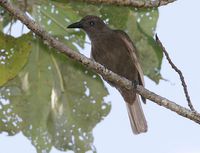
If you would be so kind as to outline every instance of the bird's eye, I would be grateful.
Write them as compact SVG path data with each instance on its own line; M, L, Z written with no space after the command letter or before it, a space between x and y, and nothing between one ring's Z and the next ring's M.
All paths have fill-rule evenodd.
M94 21L91 21L89 22L90 26L94 26L95 25Z

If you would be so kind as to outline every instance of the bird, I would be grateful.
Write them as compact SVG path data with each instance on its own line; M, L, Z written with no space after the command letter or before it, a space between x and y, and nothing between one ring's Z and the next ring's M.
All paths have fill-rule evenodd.
M139 85L144 86L144 77L142 69L140 65L139 60L137 54L137 50L134 44L127 34L124 31L116 29L111 29L100 17L92 15L88 15L84 17L79 21L71 24L66 28L78 28L84 30L89 37L91 44L91 58L113 72L133 82L137 82ZM125 88L120 87L115 83L105 79L110 85L115 87L121 94L126 104L130 121L131 126L134 134L138 134L147 132L148 128L147 123L141 104L141 99L145 104L147 100L143 97L140 98L138 94L133 89L129 90Z

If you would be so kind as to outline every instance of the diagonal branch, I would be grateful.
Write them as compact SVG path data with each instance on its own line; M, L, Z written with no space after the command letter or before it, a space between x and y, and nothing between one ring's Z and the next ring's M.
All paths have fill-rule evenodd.
M169 55L165 48L162 44L157 35L156 36L156 41L162 49L162 50L164 53L167 59L171 66L178 74L182 83L182 84L186 98L186 99L188 103L188 105L192 111L196 111L195 110L190 99L189 93L188 92L186 83L183 75L181 71L181 70L178 69L175 64L174 64L169 56Z
M97 63L90 59L79 53L74 51L61 42L60 42L54 38L43 29L34 21L21 11L13 6L6 0L0 0L0 5L16 18L18 19L23 23L38 36L43 40L45 44L47 44L52 47L63 53L69 57L82 64L86 67L98 73L103 76L106 80L112 81L120 86L125 88L130 89L134 88L131 81L127 80L127 79L122 77L103 67L101 64ZM177 113L178 114L199 124L200 124L200 114L192 111L173 102L154 93L148 90L141 86L137 85L135 88L136 92L146 98L153 101L153 102L170 110Z
M130 6L138 8L155 8L161 6L166 5L170 3L177 1L175 0L150 0L146 1L138 0L81 0L83 1L92 3L96 3L100 4L98 3L109 4L113 4L117 5Z

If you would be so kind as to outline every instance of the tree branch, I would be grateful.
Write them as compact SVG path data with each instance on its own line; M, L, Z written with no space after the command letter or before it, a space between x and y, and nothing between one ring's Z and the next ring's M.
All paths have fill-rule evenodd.
M104 78L117 84L122 87L124 87L128 89L132 89L134 88L131 81L127 80L127 79L122 77L103 67L101 64L97 63L90 59L79 53L74 51L61 42L60 42L54 38L43 29L34 21L21 11L13 6L6 0L0 0L0 5L16 18L20 20L23 23L38 36L43 40L45 44L47 44L52 47L63 53L74 60L79 62L88 68L98 73L104 77ZM141 86L137 85L135 89L137 93L150 100L151 100L159 105L164 107L170 110L175 112L180 115L193 121L199 124L200 124L200 114L196 112L194 112L175 103L152 92L148 90Z
M81 0L83 1L92 3L96 3L100 4L98 3L110 4L121 5L126 6L130 6L138 8L155 8L161 6L166 5L170 3L177 1L175 0L152 0L154 1L150 0L146 1L136 0Z

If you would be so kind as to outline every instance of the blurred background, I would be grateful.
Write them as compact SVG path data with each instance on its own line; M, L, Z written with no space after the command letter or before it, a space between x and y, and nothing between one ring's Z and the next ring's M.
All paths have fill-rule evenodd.
M47 46L18 21L11 17L0 6L0 26L1 30L0 35L0 147L2 153L23 153L27 152L32 153L56 153L67 152L88 153L92 152L105 153L113 152L118 153L149 152L176 153L180 152L185 153L200 153L200 148L198 138L200 137L199 130L199 125L149 101L143 107L148 122L149 130L147 133L139 135L133 135L129 122L127 111L122 98L118 91L103 81L99 76ZM78 2L66 2L61 0L43 1L18 1L16 0L11 2L24 11L39 24L55 37L73 49L82 53L89 57L90 53L90 41L83 31L66 29L67 25L79 20L84 16L88 14L99 15L112 29L121 29L127 32L137 46L141 62L145 75L145 80L146 88L183 106L188 107L185 98L179 77L173 70L152 37L156 32L177 67L181 69L184 75L193 104L198 112L200 107L198 96L200 89L198 81L200 77L199 68L199 49L200 21L198 20L200 12L198 8L200 1L196 0L189 1L185 0L179 1L163 6L158 9L140 9L102 5L95 5Z

